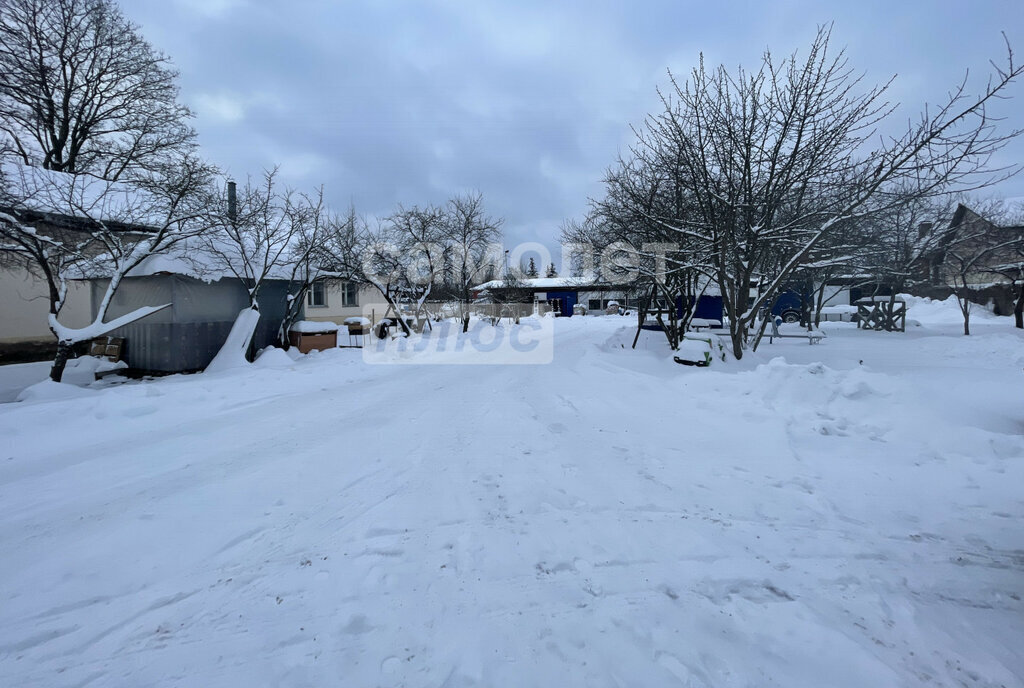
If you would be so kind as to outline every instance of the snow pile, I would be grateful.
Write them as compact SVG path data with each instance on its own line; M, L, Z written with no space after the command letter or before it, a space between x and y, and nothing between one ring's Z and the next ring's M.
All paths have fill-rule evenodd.
M357 325L368 326L372 324L370 318L355 316L344 318L343 325Z
M17 395L16 401L34 403L67 400L90 396L93 392L75 384L58 383L48 379L27 387Z
M963 324L963 316L955 296L950 296L943 300L937 300L925 297L918 297L905 294L897 296L906 302L908 322L912 320L924 326L945 325ZM1004 321L1005 319L993 314L990 308L976 304L972 304L970 314L972 323L990 321Z
M756 390L766 407L776 412L804 432L811 432L823 435L842 435L857 434L873 439L881 439L890 427L886 419L891 416L883 401L893 393L893 383L885 376L865 371L862 366L847 371L837 371L819 363L804 365L789 364L783 357L775 357L768 363L740 376L751 388Z
M700 339L691 339L687 338L680 342L676 355L680 360L702 365L709 365L713 360L712 347L709 341Z
M261 315L257 309L245 308L239 313L225 342L204 372L213 373L248 366L246 354Z
M289 354L292 350L287 351L277 347L267 347L260 352L252 365L262 368L275 368L290 367L294 365L295 359ZM296 352L298 350L293 348Z
M631 350L636 333L635 321L629 321L635 324L623 326L620 321L612 319L605 319L600 322L611 322L617 325L613 332L605 338L600 347L603 351ZM651 330L642 330L637 340L636 350L653 352L667 357L671 352L666 338L663 332Z
M855 314L859 311L856 305L830 305L821 307L821 312L824 314L837 314L850 315Z

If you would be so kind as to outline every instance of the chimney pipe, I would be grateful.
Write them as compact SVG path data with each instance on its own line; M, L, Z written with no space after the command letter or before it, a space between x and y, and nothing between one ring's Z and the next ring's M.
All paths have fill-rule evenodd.
M227 187L228 217L233 223L237 218L236 184L234 181L233 181L227 181Z

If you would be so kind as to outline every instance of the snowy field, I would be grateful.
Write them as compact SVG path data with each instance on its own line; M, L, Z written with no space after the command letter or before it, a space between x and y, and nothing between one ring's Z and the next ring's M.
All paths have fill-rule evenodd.
M975 314L971 337L962 337L953 304L914 303L906 334L866 332L834 322L823 344L779 340L736 362L697 369L672 364L660 334L646 332L639 351L629 351L631 320L612 316L556 320L553 364L532 366L366 365L357 349L337 350L301 357L267 356L249 369L63 392L39 385L0 409L0 686L420 686L782 686L1022 686L1024 677L1024 338L1008 319ZM0 368L4 394L46 374L45 366Z

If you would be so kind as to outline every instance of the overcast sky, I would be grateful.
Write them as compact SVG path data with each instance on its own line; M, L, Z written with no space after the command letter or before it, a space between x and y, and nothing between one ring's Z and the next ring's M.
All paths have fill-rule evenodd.
M279 163L286 182L302 190L323 184L331 205L342 212L352 202L361 214L384 215L397 204L440 202L459 191L480 190L491 213L505 218L506 243L539 240L555 246L561 221L584 214L588 197L600 195L602 173L631 139L630 125L657 108L655 88L666 83L666 68L685 75L703 52L708 65L755 65L765 47L780 55L808 46L818 25L834 21L833 44L846 47L850 61L872 84L899 74L893 93L906 119L926 102L940 101L968 67L979 79L989 71L988 60L1005 58L1001 30L1024 58L1024 9L1020 0L769 2L654 0L573 2L453 0L433 2L409 0L120 0L124 10L156 47L169 55L181 73L182 99L198 113L195 122L206 157L239 179ZM1006 128L1024 128L1024 84L1016 84L1011 102L998 104ZM996 190L1005 197L1024 196L1023 175ZM1024 162L1024 141L1015 141L1002 160Z

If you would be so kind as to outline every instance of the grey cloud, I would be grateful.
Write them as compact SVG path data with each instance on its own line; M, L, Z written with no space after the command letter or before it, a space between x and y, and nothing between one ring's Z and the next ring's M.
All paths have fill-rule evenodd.
M697 5L669 0L642 2L485 2L480 0L347 2L305 0L297 3L181 0L171 7L162 3L125 3L124 8L154 44L169 54L182 71L183 99L198 110L197 126L208 158L239 176L282 162L284 178L300 188L324 184L331 204L341 211L352 201L361 212L384 215L397 203L436 203L461 190L482 190L490 212L505 217L509 241L541 239L555 244L559 222L584 211L588 194L599 194L601 174L631 137L628 126L656 106L655 87L665 83L665 69L670 66L683 76L703 50L710 64L752 64L766 47L785 54L808 43L817 25L835 18L834 41L848 46L851 62L871 84L902 73L893 95L907 102L910 116L924 99L939 100L967 66L980 70L1001 54L1001 28L1024 39L1016 3L996 2L969 8L958 2L933 3L925 14L916 3L718 3ZM1019 100L1006 109L1007 126L1023 126ZM1016 180L999 189L1008 196L1024 195L1024 182ZM1024 160L1024 144L1017 142L1000 159Z

